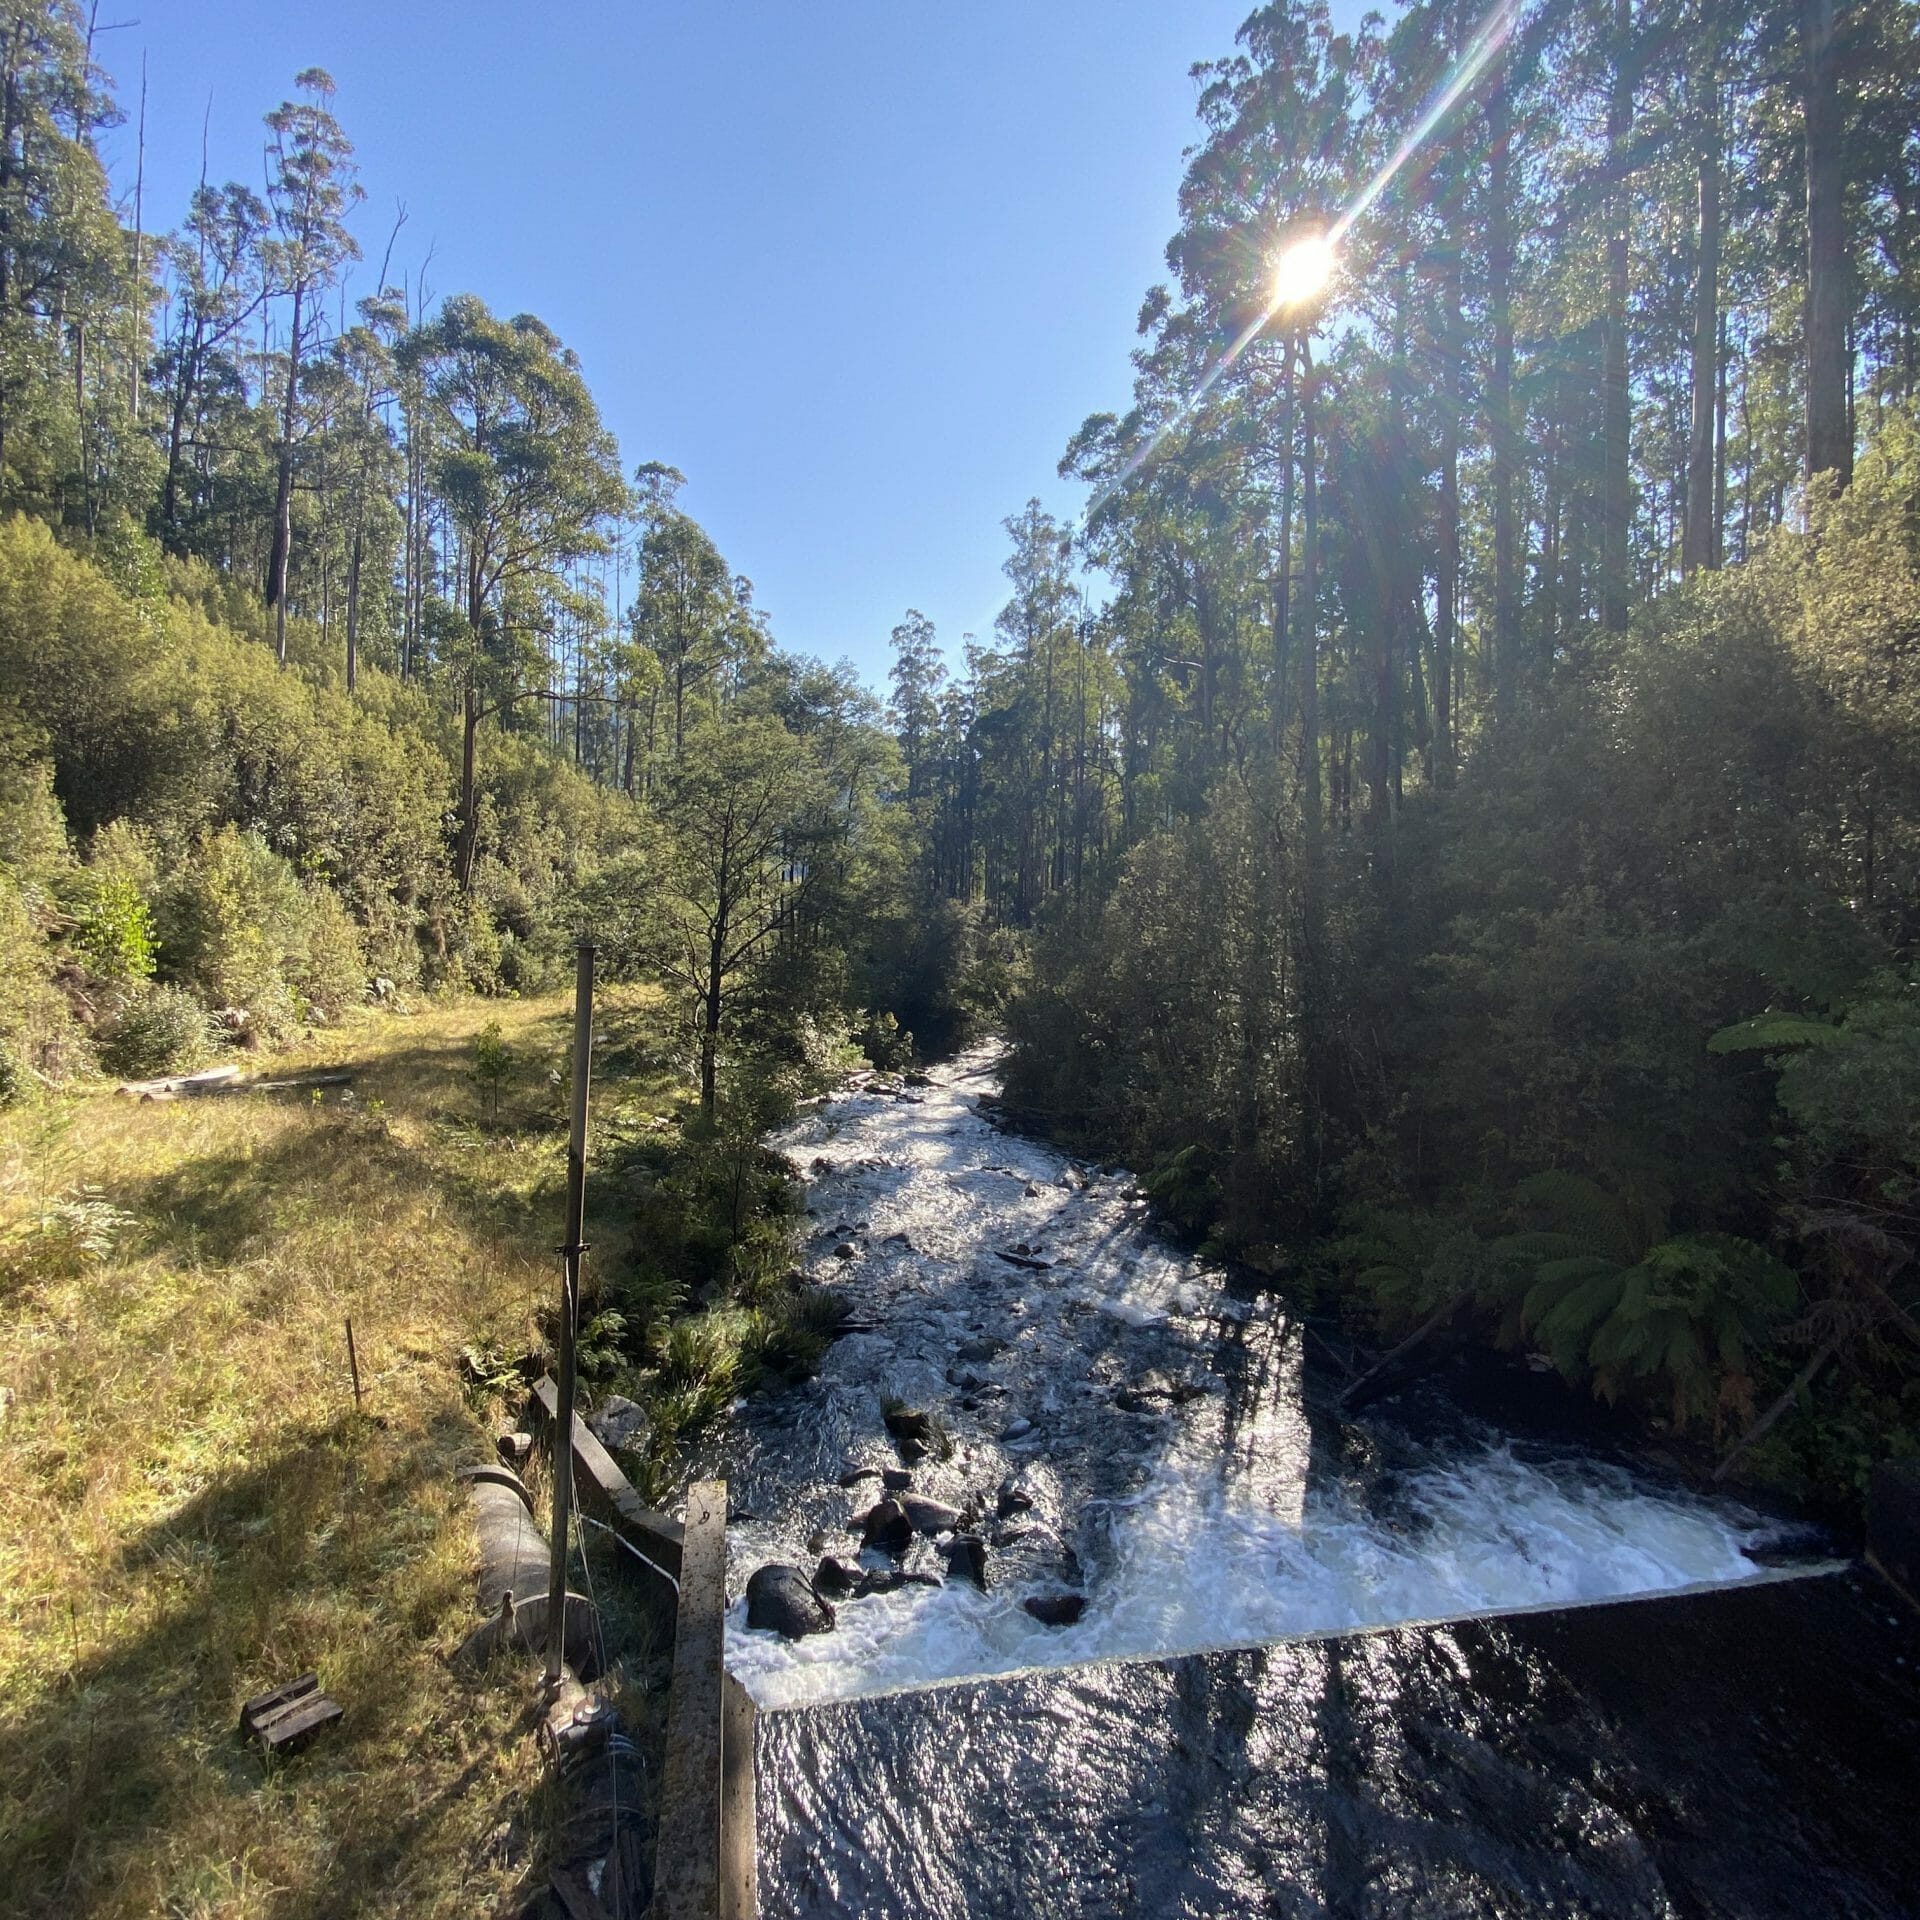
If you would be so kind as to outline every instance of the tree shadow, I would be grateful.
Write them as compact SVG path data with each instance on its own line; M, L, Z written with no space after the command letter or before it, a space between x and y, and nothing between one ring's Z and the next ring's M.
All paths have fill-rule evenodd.
M435 1667L430 1700L417 1697L422 1628L392 1598L394 1536L384 1523L395 1511L432 1511L429 1486L449 1484L452 1464L473 1452L473 1428L457 1413L443 1409L418 1430L390 1439L353 1415L284 1432L270 1458L221 1471L183 1506L133 1536L117 1555L104 1616L112 1625L99 1649L42 1678L40 1694L0 1721L0 1767L12 1804L0 1843L0 1871L13 1911L78 1916L123 1906L128 1876L167 1859L225 1871L204 1855L211 1801L256 1799L266 1820L283 1797L290 1828L302 1801L328 1825L328 1867L301 1894L301 1912L329 1916L392 1911L405 1862L480 1779L484 1753L417 1800L411 1790L374 1802L352 1792L357 1779L389 1769L389 1751L421 1708L459 1714L459 1696L484 1687ZM239 1736L236 1719L242 1700L313 1666L346 1713L304 1753L276 1761ZM260 1817L221 1816L221 1829L259 1832ZM43 1643L57 1649L61 1637L50 1620ZM329 1789L354 1796L329 1807Z

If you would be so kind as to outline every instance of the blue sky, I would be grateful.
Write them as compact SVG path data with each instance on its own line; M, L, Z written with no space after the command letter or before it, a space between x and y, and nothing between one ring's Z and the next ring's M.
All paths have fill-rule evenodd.
M118 187L131 191L140 58L148 59L147 226L174 224L199 173L204 119L210 176L260 182L261 118L308 64L330 70L369 197L356 222L368 256L352 292L368 292L399 200L409 209L394 259L442 294L470 289L500 312L535 311L575 349L628 464L662 458L688 474L684 502L755 585L783 644L883 673L888 631L910 604L928 613L951 648L966 627L984 632L1001 600L1002 519L1035 493L1064 515L1080 503L1054 465L1085 414L1125 403L1138 301L1163 270L1184 149L1195 136L1193 62L1227 53L1252 0L978 0L936 7L911 0L640 0L594 5L281 4L279 0L139 0L108 16L139 19L98 43L130 119L106 140Z

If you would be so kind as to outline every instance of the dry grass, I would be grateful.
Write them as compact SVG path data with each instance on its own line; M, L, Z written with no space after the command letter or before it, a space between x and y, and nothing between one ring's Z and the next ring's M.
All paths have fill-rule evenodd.
M520 1875L488 1843L536 1781L525 1672L463 1682L444 1657L473 1621L468 1536L450 1470L487 1452L491 1410L461 1384L461 1347L522 1353L553 1285L562 1156L559 1089L545 1073L564 1058L565 1008L550 1002L450 1005L369 1019L283 1060L286 1066L353 1065L353 1097L244 1096L145 1106L101 1093L0 1117L0 1487L0 1913L77 1915L476 1915L496 1908ZM244 1697L312 1667L347 1717L303 1756L271 1766L234 1735ZM530 1124L505 1135L471 1125L482 1104L466 1077L475 1031L493 1019L528 1066L506 1104ZM104 1259L30 1232L32 1220L84 1185L133 1218ZM355 1418L342 1331L353 1316L367 1412Z

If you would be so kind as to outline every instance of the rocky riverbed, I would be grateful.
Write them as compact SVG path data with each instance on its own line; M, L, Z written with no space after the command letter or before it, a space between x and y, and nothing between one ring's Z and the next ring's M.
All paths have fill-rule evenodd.
M780 1140L808 1182L808 1272L844 1297L850 1323L813 1382L745 1405L720 1461L731 1487L729 1665L764 1708L827 1702L971 1677L1121 1658L1162 1657L1410 1622L1560 1606L1778 1577L1763 1561L1778 1530L1754 1514L1659 1485L1592 1452L1530 1443L1461 1421L1418 1433L1378 1408L1359 1426L1341 1421L1304 1363L1302 1330L1272 1298L1246 1294L1158 1233L1129 1173L1092 1166L992 1125L993 1052L984 1048L906 1083L873 1083L828 1101Z

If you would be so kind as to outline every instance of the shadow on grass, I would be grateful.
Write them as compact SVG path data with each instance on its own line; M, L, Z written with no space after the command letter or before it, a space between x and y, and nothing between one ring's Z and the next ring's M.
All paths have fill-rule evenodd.
M408 1593L406 1561L425 1546L440 1505L430 1495L473 1450L472 1426L449 1409L392 1436L352 1416L287 1432L271 1458L220 1474L181 1508L126 1543L107 1595L115 1627L104 1648L64 1668L50 1662L42 1691L0 1722L0 1771L10 1804L0 1847L0 1911L76 1915L124 1908L126 1892L152 1871L157 1908L192 1911L194 1892L215 1893L239 1870L280 1884L319 1854L328 1864L298 1895L300 1913L336 1917L399 1910L400 1875L411 1877L487 1764L465 1726L482 1688L446 1673L429 1641L446 1594ZM273 1762L237 1735L241 1700L312 1667L346 1715L304 1754ZM45 1638L51 1654L65 1637L50 1619ZM173 1886L161 1887L162 1862L178 1862Z

